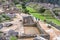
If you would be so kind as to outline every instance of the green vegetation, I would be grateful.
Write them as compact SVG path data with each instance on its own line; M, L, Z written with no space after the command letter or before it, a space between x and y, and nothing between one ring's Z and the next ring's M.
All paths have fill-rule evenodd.
M23 12L29 14L29 9L28 11L25 5L25 2L23 2L22 5Z
M11 35L10 40L16 40L18 39L14 36L12 36Z
M34 9L28 6L26 7L28 11L29 9L29 13L35 17L42 20L42 21L47 20L50 22L51 21L56 24L59 25L60 25L60 21L53 17L53 16L50 11L46 9L47 10L43 13L39 13Z
M54 17L49 10L47 10L41 15L45 15L43 16L47 18L45 19L54 19Z
M4 20L10 20L10 19L6 14L2 14L2 17L6 19Z
M22 9L21 4L17 4L16 7L20 9Z
M30 0L28 0L19 0L22 2L26 2Z
M0 17L0 22L2 22L2 17Z
M10 20L10 16L9 18L6 14L2 14L1 16L0 14L0 22L2 22Z
M14 5L19 4L19 0L13 0L13 3L16 4Z
M40 13L44 13L45 11L44 7L41 7L39 10Z
M41 13L32 13L30 12L30 14L31 14L37 18L41 19L42 21L45 20L45 19L49 21L52 21L54 23L58 25L60 25L60 21L54 18L53 15L51 15L51 12L49 10L47 10L43 14L45 14L45 15L42 15ZM31 12L31 9L34 10L32 7L31 9L29 7L27 8L29 10L30 9ZM36 11L35 11L36 12Z
M20 11L24 12L25 13L29 14L29 10L27 10L27 8L24 3L22 5L18 4L15 6L20 9Z
M60 10L60 8L55 8L52 10Z
M36 13L38 11L33 9L34 8L27 7L26 6L27 10L29 10L30 13Z
M46 19L46 18L38 13L29 13L31 14L35 17L42 20Z
M20 8L21 13L23 10L21 6L21 4L17 4L16 6L19 10Z
M53 10L56 12L60 12L60 8L54 8Z
M60 8L54 8L53 11L57 17L58 15L59 17L60 9Z
M46 19L50 22L51 21L57 25L59 25L60 27L60 21L56 19Z

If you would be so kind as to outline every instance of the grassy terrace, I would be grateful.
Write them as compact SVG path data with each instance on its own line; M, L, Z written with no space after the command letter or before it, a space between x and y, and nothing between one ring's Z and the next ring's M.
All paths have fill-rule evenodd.
M53 10L57 12L60 12L60 8L54 8Z
M36 10L32 8L27 6L27 10L29 10L29 13L35 17L42 20L43 21L45 19L49 21L51 21L56 24L59 25L60 25L60 21L54 18L52 14L51 16L51 12L48 10L47 10L42 14L43 13L38 13L37 10ZM22 9L21 5L18 5L17 8ZM43 14L48 14L44 16L43 15Z
M52 10L60 10L60 8L55 8Z

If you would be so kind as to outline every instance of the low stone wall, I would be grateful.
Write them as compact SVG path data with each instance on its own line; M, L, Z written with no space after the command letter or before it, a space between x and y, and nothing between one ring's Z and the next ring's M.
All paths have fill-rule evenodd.
M37 21L37 27L39 30L41 34L39 35L41 36L49 40L50 40L50 35L49 34L45 32L43 28L42 29L40 25Z
M60 30L60 26L57 25L51 22L46 22L48 23L56 28Z
M41 34L40 36L46 39L50 40L50 35L46 34Z
M34 26L35 24L36 23L33 23L29 24L24 24L24 26Z
M22 38L33 38L37 36L38 35L32 34L23 34L19 37Z
M37 21L37 27L42 34L47 34L41 27L39 23Z
M37 26L36 23L33 23L29 24L24 24L24 26L33 27L31 26L36 27Z
M43 37L49 40L50 39L50 35L43 30L38 22L37 21L36 26L41 34L39 36ZM37 37L38 34L24 34L20 35L20 38L33 38Z
M37 27L40 33L39 37L40 36L44 37L49 40L50 39L50 35L43 30L40 25L38 21L37 23L36 19L32 18L33 22L34 23L28 24L23 24L25 28L25 26L26 26L30 27L28 26L33 26ZM23 34L19 37L22 38L32 38L37 37L38 34ZM35 20L35 21L34 21L34 20Z

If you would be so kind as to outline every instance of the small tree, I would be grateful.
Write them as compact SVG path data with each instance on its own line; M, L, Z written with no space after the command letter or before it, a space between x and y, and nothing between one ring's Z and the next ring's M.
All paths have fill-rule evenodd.
M54 11L53 11L57 17L58 16L59 16L58 12Z
M56 16L59 16L58 12L56 10L52 11L54 12Z
M29 10L25 9L24 12L24 13L29 14Z
M40 13L44 13L45 11L44 7L41 7L39 11Z
M25 5L25 2L23 2L22 5L23 12L29 14L29 9L28 11Z
M22 5L22 9L26 9L25 2L23 2Z

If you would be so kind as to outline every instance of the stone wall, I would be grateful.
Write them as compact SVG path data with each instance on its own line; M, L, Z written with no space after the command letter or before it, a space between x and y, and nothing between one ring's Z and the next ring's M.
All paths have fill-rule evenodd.
M41 34L40 35L40 36L45 38L49 40L50 39L50 35L49 34L45 32L43 28L42 29L40 25L37 21L37 27L39 30Z
M46 22L48 23L56 28L60 30L60 26L57 25L51 22Z

